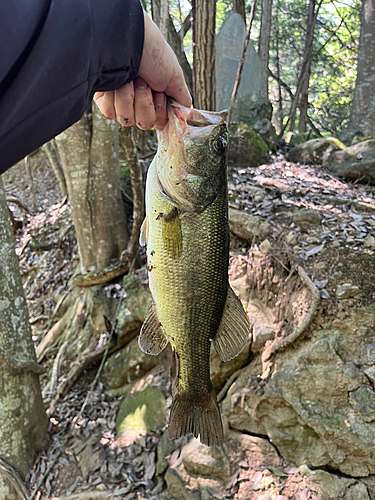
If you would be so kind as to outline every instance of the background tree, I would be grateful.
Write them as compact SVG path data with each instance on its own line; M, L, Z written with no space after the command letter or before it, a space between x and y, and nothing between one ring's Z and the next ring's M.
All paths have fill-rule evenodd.
M270 36L271 29L272 11L272 0L262 0L262 9L260 30L259 41L259 45L258 54L262 65L267 75L267 79L265 83L261 89L261 93L264 97L268 98L268 74L269 58Z
M177 30L172 18L168 0L151 0L151 6L152 18L159 27L164 36L174 51L183 70L186 82L191 93L193 93L193 81L192 70L184 50L184 38L191 26L191 15L190 11L183 19L182 16L181 9L179 9L179 27Z
M26 474L33 461L35 452L41 449L46 431L48 422L41 395L39 380L39 374L44 372L43 367L37 364L31 334L28 312L19 269L18 260L14 247L13 233L6 202L2 180L0 176L0 247L1 251L0 266L0 458L16 469L22 476ZM2 490L2 479L0 470L0 493ZM12 498L6 495L1 498Z
M194 98L194 106L200 109L211 110L216 110L216 88L215 65L215 52L216 0L193 0L193 76Z
M233 0L233 12L239 13L242 17L245 23L246 23L245 4L245 0Z
M374 116L375 110L375 103L374 99L375 95L375 5L373 0L362 0L361 21L360 38L359 43L358 56L357 75L351 117L351 127L362 131L365 136L375 136L375 120Z

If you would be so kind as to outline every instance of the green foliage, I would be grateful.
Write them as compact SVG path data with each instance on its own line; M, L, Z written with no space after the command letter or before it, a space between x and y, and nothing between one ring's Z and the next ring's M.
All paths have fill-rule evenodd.
M309 107L308 115L319 130L327 130L333 133L347 124L349 117L353 91L355 85L356 71L356 61L359 35L360 19L360 0L348 0L344 1L336 0L325 0L320 9L316 25L313 46L313 56L309 92ZM280 78L284 84L282 92L284 115L286 120L291 101L291 97L287 87L294 93L296 89L298 75L300 74L306 36L308 0L279 0L274 4L273 13L273 27L271 31L270 68L277 75L277 42L279 50L279 56ZM277 81L270 79L270 98L275 108L278 108L278 96Z

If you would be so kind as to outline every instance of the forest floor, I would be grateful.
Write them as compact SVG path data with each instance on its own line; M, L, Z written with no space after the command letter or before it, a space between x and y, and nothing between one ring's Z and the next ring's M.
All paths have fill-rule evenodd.
M341 291L329 289L328 277L338 266L345 267L345 255L348 248L354 250L358 256L375 253L375 187L355 182L346 182L332 176L320 166L306 166L288 162L281 154L273 157L270 163L256 168L230 169L229 184L230 206L265 219L272 226L269 238L273 245L284 240L319 289L323 300ZM126 446L117 440L115 432L116 413L122 398L109 397L102 382L95 387L79 420L76 419L87 395L95 370L89 370L50 415L49 436L44 450L37 455L34 465L27 477L27 486L31 492L50 465L56 460L35 498L39 500L69 498L93 499L112 498L133 499L172 498L168 492L162 475L156 476L157 447L162 435L162 430L147 435ZM21 162L3 176L10 205L17 225L16 247L29 308L33 339L37 343L52 326L56 304L69 288L69 282L78 260L78 252L69 205L63 200L52 172L44 158L39 154L29 159L33 177L33 191ZM223 494L214 498L258 498L264 500L318 500L308 478L302 476L295 465L267 452L244 456L239 445L229 438L224 446L230 461L232 475ZM249 242L232 237L232 253L258 252L262 241L256 238ZM352 282L350 286L365 289L368 303L375 301L373 282L370 277L368 282ZM153 384L168 392L170 385L161 370L153 371ZM323 266L309 258L319 253L326 262ZM169 456L169 466L178 459L178 448ZM46 362L49 372L53 367L53 351ZM32 214L32 190L37 210ZM252 483L251 492L240 485ZM68 430L72 427L72 431L67 441Z

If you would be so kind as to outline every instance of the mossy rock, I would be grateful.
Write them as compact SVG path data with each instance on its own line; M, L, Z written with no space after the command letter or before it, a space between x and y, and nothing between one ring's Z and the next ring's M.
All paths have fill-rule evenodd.
M104 366L104 370L103 375L109 388L118 388L130 382L141 378L160 362L160 356L151 356L143 352L139 347L138 342L138 338L134 338L123 348L109 357Z
M361 181L375 184L375 140L367 140L349 147L344 150L331 151L329 155L325 155L323 163L324 168L325 168L336 175L348 179L361 179Z
M299 145L310 140L319 138L319 136L314 134L308 133L304 133L296 134L292 132L289 132L285 134L284 139L285 143L290 146L294 146Z
M126 299L126 304L127 308L131 313L133 317L143 322L151 306L151 294L148 286L147 273L146 268L141 268L134 273L126 275L123 279L123 286L126 291L127 296Z
M127 396L121 404L116 421L116 429L119 437L125 438L129 442L133 442L137 437L145 435L153 429L161 429L165 424L165 397L161 391L153 387L149 386L144 390L133 395Z
M229 127L230 138L229 138L228 161L238 166L245 166L256 167L268 161L269 157L269 149L267 145L257 133L247 125L243 123L232 123Z
M302 164L322 164L327 157L336 151L341 151L345 149L345 145L340 142L337 138L331 137L326 138L312 139L297 146L288 153L287 160L293 162L298 162Z

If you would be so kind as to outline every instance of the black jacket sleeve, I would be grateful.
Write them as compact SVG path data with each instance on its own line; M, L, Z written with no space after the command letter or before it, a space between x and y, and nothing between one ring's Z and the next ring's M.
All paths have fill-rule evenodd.
M0 174L28 154L77 121L88 107L94 92L101 90L114 90L134 79L138 73L143 47L144 34L143 13L139 0L12 0L1 2L0 10Z

